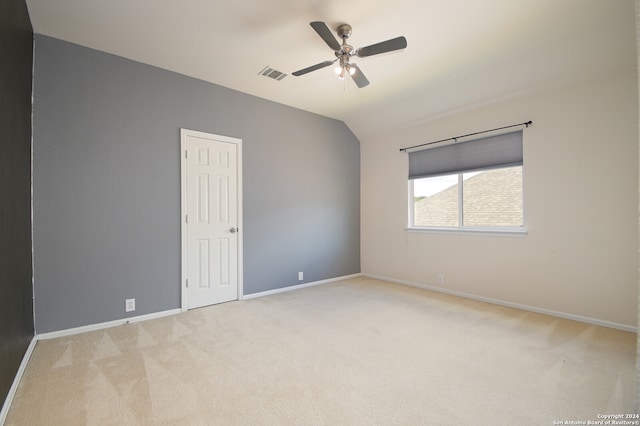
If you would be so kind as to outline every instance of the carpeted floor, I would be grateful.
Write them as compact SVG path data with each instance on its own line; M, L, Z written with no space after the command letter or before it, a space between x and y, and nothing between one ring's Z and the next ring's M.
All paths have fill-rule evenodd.
M598 414L632 413L635 408L635 334L464 299L362 277L267 297L203 308L178 315L72 336L38 342L7 418L7 425L472 425L553 425L555 421L598 420Z

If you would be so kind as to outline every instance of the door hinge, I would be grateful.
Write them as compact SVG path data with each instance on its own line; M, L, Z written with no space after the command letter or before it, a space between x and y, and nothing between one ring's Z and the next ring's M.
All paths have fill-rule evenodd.
M189 151L185 150L185 159L189 158L188 157L188 152Z
M188 277L185 281L185 287L188 288L189 286L189 284Z
M185 215L185 223L188 223L188 215Z

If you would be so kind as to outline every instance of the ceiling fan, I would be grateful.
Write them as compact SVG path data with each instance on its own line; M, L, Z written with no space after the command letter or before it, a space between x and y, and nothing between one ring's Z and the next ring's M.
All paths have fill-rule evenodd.
M354 49L351 45L347 44L347 39L352 35L352 27L347 24L338 25L337 32L338 36L342 39L342 46L336 39L329 28L324 22L318 21L310 22L311 26L324 41L334 52L336 59L331 61L325 61L297 71L293 72L292 75L299 76L324 68L338 62L336 70L340 79L344 79L348 74L360 89L366 86L370 83L356 64L350 62L351 56L366 57L402 49L407 47L407 40L402 36L357 49Z

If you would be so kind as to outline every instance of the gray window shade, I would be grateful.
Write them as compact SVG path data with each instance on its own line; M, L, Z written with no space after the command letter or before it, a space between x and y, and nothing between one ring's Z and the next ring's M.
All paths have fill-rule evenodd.
M523 157L522 130L463 142L408 153L409 159L409 179L422 178L432 176L490 168L522 165Z

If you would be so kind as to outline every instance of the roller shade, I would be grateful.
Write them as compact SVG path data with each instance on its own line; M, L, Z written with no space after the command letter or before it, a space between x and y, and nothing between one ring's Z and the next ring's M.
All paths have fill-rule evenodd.
M522 165L523 161L523 130L461 142L439 147L421 150L408 153L409 159L409 179L413 179L475 170Z

